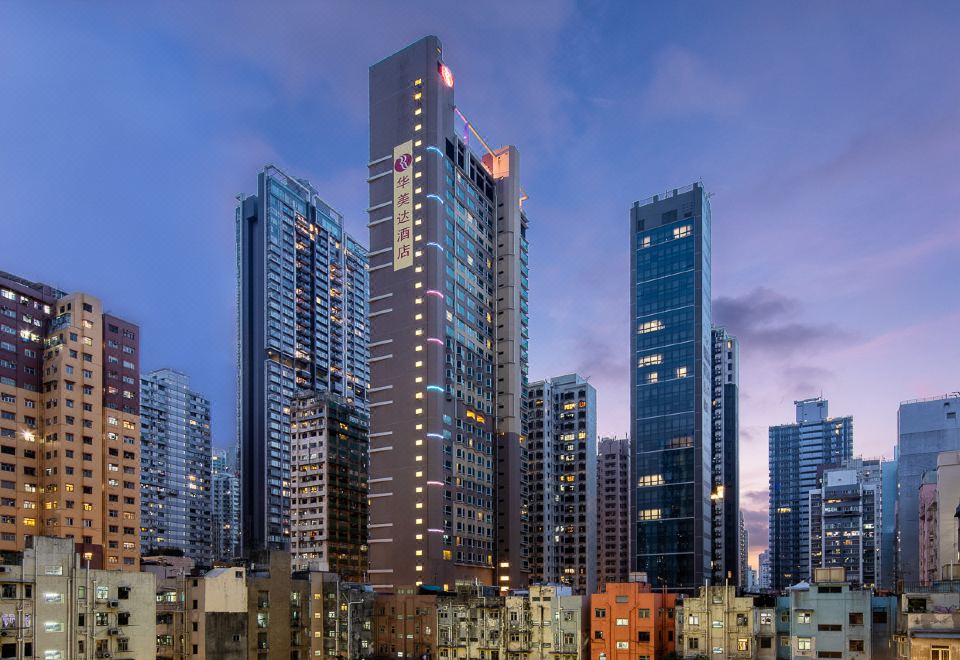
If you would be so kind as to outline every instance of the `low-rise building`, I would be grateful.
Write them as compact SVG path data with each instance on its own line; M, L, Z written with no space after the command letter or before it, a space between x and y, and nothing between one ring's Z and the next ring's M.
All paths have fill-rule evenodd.
M156 582L156 637L157 641L156 660L177 660L188 656L190 648L189 613L189 605L187 597L187 580L195 568L195 563L190 557L158 555L143 557L141 561L141 570L154 575Z
M294 573L294 579L308 581L310 596L307 608L306 633L310 640L310 657L369 658L374 652L372 630L375 595L370 585L342 581L339 574L313 569Z
M677 607L677 654L684 658L696 658L702 655L712 657L721 656L725 658L745 659L754 657L754 602L751 596L738 596L736 586L708 586L700 588L698 596L686 596Z
M566 585L533 585L527 590L515 592L520 601L515 604L520 608L518 614L525 614L529 622L528 647L511 656L509 649L506 657L522 660L578 660L586 647L586 617L584 613L586 598L573 593L573 587ZM507 616L512 619L515 609L507 607Z
M439 591L428 592L419 587L399 587L392 593L377 593L375 597L373 620L373 642L375 658L438 658L436 650L438 641L437 630L437 604Z
M311 598L309 580L293 578L291 571L291 554L283 551L268 551L260 554L250 566L247 573L247 601L248 607L247 626L248 660L270 660L274 658L287 658L306 657L310 642L304 631L307 608L306 602Z
M501 616L504 610L504 600L496 587L465 583L458 583L454 591L441 593L437 601L437 654L438 658L493 660L498 657L501 646Z
M242 566L216 568L200 575L190 577L187 581L187 593L190 645L190 659L195 660L246 660L248 648L248 592L246 584L246 569Z
M644 658L651 660L675 651L675 620L676 594L653 591L648 584L639 582L607 583L605 592L591 595L589 611L589 659L594 660L612 660Z
M754 647L754 658L765 660L772 660L777 657L777 603L775 597L766 595L752 596L754 607L753 627Z
M960 657L960 591L960 583L951 581L935 584L923 591L914 591L900 595L897 617L897 628L895 638L897 659L908 659L950 660Z
M873 628L875 621L889 630L889 603L887 598L873 596L870 590L854 588L846 580L846 570L841 567L815 569L814 582L810 584L803 582L791 587L789 597L789 658L842 658L848 660L877 660L890 657L891 648L884 644L877 646Z
M91 568L76 551L73 540L48 537L34 537L22 552L8 556L0 571L0 658L40 658L58 660L110 657L120 660L136 660L155 657L155 601L154 576L147 573L111 571Z

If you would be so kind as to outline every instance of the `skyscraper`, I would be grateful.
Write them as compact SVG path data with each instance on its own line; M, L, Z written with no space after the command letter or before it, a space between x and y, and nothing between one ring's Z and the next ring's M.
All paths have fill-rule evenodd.
M881 460L856 458L844 461L842 465L823 467L819 486L809 491L809 562L807 575L814 575L814 569L841 567L845 569L847 582L867 587L875 587L880 578L882 562L889 560L883 557L881 549L882 495Z
M907 585L919 584L919 491L924 472L937 469L937 455L942 452L960 450L960 423L957 418L960 411L960 393L952 393L945 396L902 402L898 414L896 527L897 533L897 581Z
M636 490L631 507L635 528L633 542L634 570L645 571L652 585L692 590L711 576L712 540L712 474L711 398L712 390L711 279L710 268L711 224L709 199L700 182L634 204L631 210L631 394L632 462Z
M368 509L367 490L368 450L368 423L365 415L336 395L302 391L293 399L292 500L292 559L294 568L304 570L312 566L324 571L335 572L347 581L364 582L367 568Z
M370 68L370 145L369 174L371 386L370 539L371 580L379 589L422 582L453 585L456 579L474 579L506 588L524 586L528 569L525 412L523 402L528 356L528 245L517 149L510 147L491 149L454 100L454 74L443 61L441 43L429 35Z
M290 410L292 398L300 390L329 392L344 397L348 403L365 408L368 380L367 251L344 231L342 216L330 207L306 181L292 177L270 165L259 174L257 196L241 197L237 212L237 244L239 331L238 425L240 440L244 549L288 549L290 529Z
M530 491L531 561L530 580L536 582L570 585L575 593L587 596L596 590L597 495L596 390L580 374L570 374L531 383L527 388L527 408L529 412L528 453L528 479Z
M141 377L141 543L145 554L151 554L161 549L178 549L202 566L209 566L213 560L212 535L210 400L191 389L188 375L169 369L159 369Z
M711 423L712 455L711 470L713 481L711 497L712 509L712 576L715 585L724 584L728 581L743 587L743 571L741 534L742 518L739 507L739 345L736 338L728 334L724 328L714 327L712 331L712 418Z
M761 591L772 589L771 562L769 550L760 553L758 560L758 587Z
M630 438L602 438L598 446L597 469L597 587L601 591L607 583L627 582L630 570L630 556L624 550L629 548L629 537L632 527L630 523L630 480L629 476L630 454Z
M747 587L746 577L749 566L749 533L745 523L742 511L738 511L738 518L737 559L737 569L735 575L731 575L730 581L738 586L745 588Z
M236 466L236 448L228 449L217 449L212 452L211 469L212 515L212 543L214 560L229 561L240 555L240 484Z
M837 465L852 456L853 417L830 418L828 414L828 402L820 398L796 401L796 423L769 427L769 538L772 589L780 590L809 578L809 492L817 487L818 468L827 465Z
M0 437L4 478L0 486L0 551L22 551L32 537L43 535L74 539L85 559L109 569L139 570L140 542L140 426L139 327L105 312L101 301L86 293L68 293L0 271Z

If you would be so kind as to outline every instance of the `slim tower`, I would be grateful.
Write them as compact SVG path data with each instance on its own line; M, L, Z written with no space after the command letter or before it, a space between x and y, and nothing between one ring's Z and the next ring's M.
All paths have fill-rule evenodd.
M635 529L633 538L634 570L646 572L651 585L693 590L711 575L712 542L711 409L712 375L711 292L710 265L711 224L709 199L700 182L634 203L630 216L631 264L631 391L632 463L636 488L631 508Z
M630 481L629 477L630 443L629 438L602 438L598 446L597 469L598 516L597 529L597 588L603 590L607 583L627 582L630 570L629 553L623 550L629 547L630 530Z
M458 579L473 579L507 588L525 585L528 565L525 421L522 392L527 380L528 298L527 224L519 178L519 154L514 147L491 149L454 101L454 75L444 62L439 39L429 35L370 68L370 145L369 174L371 385L370 540L370 580L379 588L420 583L451 585Z
M316 190L305 181L293 177L270 165L259 174L257 196L241 197L237 210L237 249L239 330L238 360L239 366L238 409L243 543L247 553L262 549L288 549L290 538L290 502L291 400L299 390L321 391L339 395L362 410L365 406L368 380L366 250L344 232L342 216L322 200Z
M712 559L713 584L720 585L728 582L743 587L743 572L745 565L741 560L741 537L742 518L739 507L739 345L736 337L728 334L724 328L714 327L712 333L713 350L712 355L712 418L711 422L712 456L711 470L713 481L713 488L711 493L713 550Z
M571 374L532 383L527 387L527 407L530 412L528 450L529 463L531 546L531 581L569 585L576 594L589 595L595 591L597 567L595 561L597 525L596 391L580 374Z
M153 554L162 549L178 549L202 566L209 566L213 560L212 533L210 403L207 398L191 389L187 375L170 369L159 369L141 377L141 476L142 486L141 509L141 543L145 554Z

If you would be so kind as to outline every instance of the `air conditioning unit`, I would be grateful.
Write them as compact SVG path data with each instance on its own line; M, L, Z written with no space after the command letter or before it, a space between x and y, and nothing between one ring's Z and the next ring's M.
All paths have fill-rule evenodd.
M108 605L108 606L112 608L116 608L120 605L119 604L118 600L109 600Z
M120 631L119 628L109 628L108 631L108 635L119 635Z

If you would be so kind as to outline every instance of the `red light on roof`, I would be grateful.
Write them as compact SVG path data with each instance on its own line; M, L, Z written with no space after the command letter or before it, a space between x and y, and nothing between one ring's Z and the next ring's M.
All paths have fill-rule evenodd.
M449 67L442 63L438 63L438 69L442 78L444 82L447 87L453 87L454 83L454 78L452 72Z

